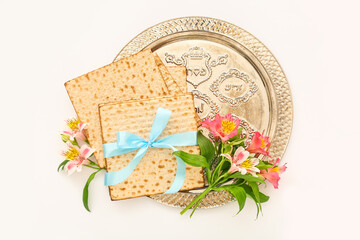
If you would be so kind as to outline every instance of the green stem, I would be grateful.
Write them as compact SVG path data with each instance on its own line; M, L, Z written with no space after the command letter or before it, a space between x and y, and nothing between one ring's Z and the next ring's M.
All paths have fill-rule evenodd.
M95 166L99 168L101 167L96 163L88 159L89 160L89 164L93 166Z
M96 174L102 170L105 170L103 169L98 169L97 171L92 173L89 177L84 187L83 192L83 204L86 210L90 212L90 210L88 204L88 202L89 186L91 182L94 178Z
M207 193L211 191L213 186L211 185L205 190L197 197L188 205L186 205L188 206L179 213L182 215L196 203L198 203L197 206L205 196Z
M202 198L202 199L197 202L190 215L190 219L201 202L202 200L205 196Z
M215 156L218 156L220 148L221 142L216 141L215 144Z
M217 185L224 183L227 181L228 181L228 176L230 175L228 171L226 174L225 172L225 174L220 176L214 185L214 186ZM219 180L224 179L221 181Z
M224 162L224 160L225 158L221 156L220 160L219 158L220 161L214 170L211 178L212 182L214 182L216 178L217 178ZM219 155L223 153L224 151L224 144L220 143L221 145L221 151Z
M220 172L225 161L224 162L225 157L222 157L222 159L219 165L219 167L218 171L219 171L217 175L221 174L221 172Z
M88 165L84 164L83 166L85 166L89 168L95 169L100 171L101 170L106 170L103 168L99 168Z

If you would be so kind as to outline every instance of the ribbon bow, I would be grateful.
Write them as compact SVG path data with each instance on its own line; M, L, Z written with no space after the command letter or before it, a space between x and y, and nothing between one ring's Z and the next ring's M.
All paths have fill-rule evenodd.
M156 140L164 130L170 118L172 111L162 108L158 108L150 133L149 140L146 140L139 136L128 132L117 132L117 142L103 144L104 156L106 158L120 155L139 149L132 161L124 168L115 172L105 172L105 186L110 186L115 185L123 181L129 177L145 154L149 147L166 148L170 148L176 151L177 149L173 146L188 146L197 145L197 132L195 131L174 134L164 138ZM177 193L181 188L185 180L186 168L185 163L178 157L176 157L177 163L176 177L172 185L164 194Z

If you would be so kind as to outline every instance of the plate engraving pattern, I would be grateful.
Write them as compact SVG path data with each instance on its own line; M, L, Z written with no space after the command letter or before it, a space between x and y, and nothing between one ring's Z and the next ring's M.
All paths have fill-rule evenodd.
M247 148L250 144L254 134L255 134L255 128L250 125L246 120L240 118L241 121L239 125L241 127L244 129L244 132L241 137L246 137L245 141L245 145ZM239 118L237 116L233 115L233 117Z
M221 102L227 103L233 107L237 106L241 103L247 102L256 92L259 89L255 83L247 74L236 69L230 69L229 71L221 74L210 86L210 91L217 97L218 97ZM229 82L235 77L237 81L233 82ZM242 81L238 81L239 78Z
M209 117L210 118L214 117L220 110L219 106L213 101L212 101L210 97L203 93L197 90L193 90L192 92L194 97L195 103L195 110L196 112L202 120L204 120Z
M165 62L170 63L180 66L185 66L187 70L187 82L191 84L195 89L201 84L208 80L212 74L212 68L221 65L226 65L228 56L227 54L220 56L216 59L210 61L211 55L202 48L196 46L191 48L190 48L188 52L184 53L180 58L176 58L174 54L165 53Z

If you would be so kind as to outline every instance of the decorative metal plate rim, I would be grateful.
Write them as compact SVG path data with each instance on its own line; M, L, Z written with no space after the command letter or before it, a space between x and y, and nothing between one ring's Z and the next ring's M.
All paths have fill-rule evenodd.
M117 55L114 60L115 61L138 52L164 37L168 37L174 34L182 32L199 31L215 33L225 36L235 41L240 44L252 54L253 54L265 70L274 89L277 106L277 110L275 134L272 142L271 153L273 157L282 157L287 147L291 135L293 116L293 108L291 91L285 75L279 63L269 49L263 43L250 33L235 25L225 21L213 18L205 17L198 17L183 17L168 20L155 25L143 31L130 41ZM154 195L149 197L163 204L178 207L182 207L198 195L194 193L187 193L180 192L175 194ZM208 194L198 208L208 208L221 206L233 200L226 192Z

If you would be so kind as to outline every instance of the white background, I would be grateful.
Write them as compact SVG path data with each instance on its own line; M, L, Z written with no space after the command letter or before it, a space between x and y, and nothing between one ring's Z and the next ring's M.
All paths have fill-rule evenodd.
M358 72L360 51L359 14L360 5L355 1L304 1L195 1L93 1L0 1L0 56L1 140L0 239L228 239L325 239L359 239L359 164L360 134L359 125L360 81ZM234 216L237 209L236 202L214 209L197 211L193 218L179 215L180 209L164 206L146 197L116 202L110 202L107 190L103 185L103 175L99 175L92 184L90 190L90 204L92 214L84 210L81 199L83 186L90 172L87 170L69 177L56 171L57 166L62 160L60 153L64 146L57 134L64 128L64 119L76 116L63 85L66 81L109 63L128 41L145 29L164 20L184 16L207 16L222 19L240 26L260 39L274 54L284 69L292 90L294 105L294 124L292 137L282 162L288 162L288 170L282 177L279 190L275 190L269 185L265 191L271 195L270 202L263 204L263 215L255 221L256 207L250 200L241 214Z

